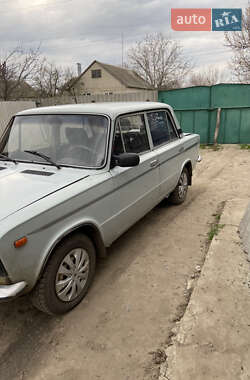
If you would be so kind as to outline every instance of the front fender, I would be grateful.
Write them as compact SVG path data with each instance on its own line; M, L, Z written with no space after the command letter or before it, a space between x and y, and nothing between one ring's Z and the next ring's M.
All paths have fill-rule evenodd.
M68 228L66 228L54 237L53 242L47 254L40 270L38 278L40 277L44 269L54 250L59 243L68 236L72 234L77 231L84 233L90 238L95 246L97 253L98 257L106 257L106 248L104 244L102 232L100 228L95 221L91 221L86 219L85 220L73 225Z
M24 280L27 284L25 291L27 292L33 288L56 245L67 235L77 229L84 226L91 226L98 232L100 240L99 243L100 247L103 242L103 236L101 227L96 220L87 217L79 218L75 217L68 220L63 219L54 224L43 224L42 227L34 230L31 229L30 222L28 222L18 228L13 230L1 239L1 259L10 279L13 284ZM27 236L28 240L27 244L19 248L15 248L13 242L23 236ZM31 231L30 233L26 233L25 231ZM103 243L103 252L105 249Z

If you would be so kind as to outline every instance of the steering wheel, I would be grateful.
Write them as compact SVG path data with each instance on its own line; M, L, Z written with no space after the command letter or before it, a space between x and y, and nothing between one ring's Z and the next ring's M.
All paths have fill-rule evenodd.
M85 162L86 164L91 163L94 153L93 149L89 148L88 146L82 145L73 145L75 146L70 146L65 153L62 158L64 161L67 157L71 162L73 160L77 162L78 161Z

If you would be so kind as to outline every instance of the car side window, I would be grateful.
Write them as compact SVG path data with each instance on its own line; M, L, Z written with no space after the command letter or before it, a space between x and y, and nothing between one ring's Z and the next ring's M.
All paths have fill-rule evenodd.
M169 142L177 138L179 136L177 136L171 119L168 113L164 111L153 111L155 112L151 112L147 113L147 115L149 126L151 133L152 139L154 146L158 146L165 143Z
M150 147L148 138L145 124L144 115L140 114L136 115L131 115L120 117L117 123L115 132L113 152L115 154L119 154L124 152L129 153L141 153L150 150Z
M147 113L148 121L152 139L154 146L157 146L167 142L170 141L170 135L168 125L167 116L165 111L154 111L156 112L151 112Z

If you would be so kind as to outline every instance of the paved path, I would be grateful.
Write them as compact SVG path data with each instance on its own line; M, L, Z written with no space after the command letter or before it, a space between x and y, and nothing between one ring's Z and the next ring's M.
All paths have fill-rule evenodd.
M213 240L200 276L184 316L180 322L173 343L166 351L168 359L161 369L160 380L209 380L213 379L226 380L245 380L250 379L250 282L249 272L250 265L244 252L238 232L239 224L250 200L246 200L233 200L226 202L225 208L220 221L222 228L218 235Z

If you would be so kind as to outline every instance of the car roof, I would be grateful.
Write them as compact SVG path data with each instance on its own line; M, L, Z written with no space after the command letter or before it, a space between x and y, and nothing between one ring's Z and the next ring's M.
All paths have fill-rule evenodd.
M108 102L104 103L92 103L76 104L62 105L46 107L41 107L25 110L18 113L15 115L27 115L50 114L80 114L84 113L93 114L103 114L114 118L121 114L130 113L148 110L163 108L173 110L170 106L164 103L156 102Z

